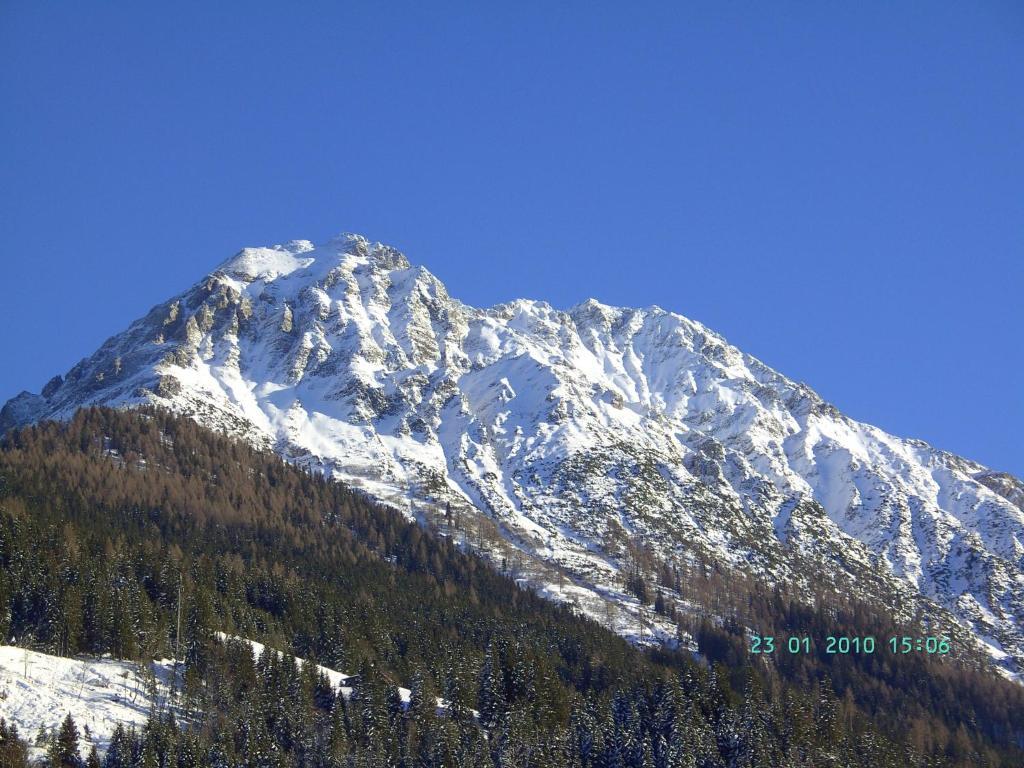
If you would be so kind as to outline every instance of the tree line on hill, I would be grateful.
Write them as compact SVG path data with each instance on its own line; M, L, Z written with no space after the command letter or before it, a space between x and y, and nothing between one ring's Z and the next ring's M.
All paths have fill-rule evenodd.
M183 673L171 706L155 709L144 729L119 730L101 766L463 766L619 768L722 768L766 766L1006 766L1022 764L1021 697L1015 687L915 666L875 670L852 663L837 674L830 661L811 656L767 666L743 651L740 625L710 620L690 628L701 643L702 658L669 649L644 653L587 618L537 597L450 541L343 487L162 411L147 408L131 412L85 408L67 423L47 423L10 432L0 440L0 638L53 654L110 654L135 661L170 656L183 660ZM750 587L750 603L780 626L789 621L825 628L827 618ZM350 696L344 697L294 656L358 675ZM67 765L75 723L45 736L49 765ZM7 722L0 731L1 764L20 767L25 739ZM216 632L259 640L290 655L253 655L247 644L217 641ZM842 619L851 632L872 629L874 619L854 612ZM905 723L898 709L913 696L926 696ZM976 698L1007 708L1002 715L982 708ZM912 737L907 726L928 729L929 739ZM408 704L397 693L399 683L413 689Z

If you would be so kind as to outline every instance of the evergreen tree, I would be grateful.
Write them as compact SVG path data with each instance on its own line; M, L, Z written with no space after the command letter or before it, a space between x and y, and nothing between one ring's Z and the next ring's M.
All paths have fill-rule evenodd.
M72 716L69 712L62 723L49 751L49 761L51 768L80 768L81 762L79 751L79 732Z
M103 768L130 768L132 757L131 740L122 725L118 723L115 728L103 762Z
M335 698L330 715L329 754L334 761L340 761L349 751L350 740L349 727L347 720L345 699L340 693Z
M0 766L7 768L28 768L28 746L21 738L15 723L9 724L0 716Z
M486 652L479 677L477 707L480 714L480 723L486 727L491 728L496 727L503 722L508 708L504 688L504 678L498 657L493 642Z
M174 768L202 768L200 748L195 737L190 734L185 734L180 740L177 749L177 758Z

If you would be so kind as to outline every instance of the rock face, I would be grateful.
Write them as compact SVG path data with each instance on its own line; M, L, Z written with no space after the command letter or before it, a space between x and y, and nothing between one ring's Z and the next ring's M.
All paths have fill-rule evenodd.
M657 308L614 308L592 300L566 311L525 300L478 310L451 298L440 281L393 249L349 234L317 247L306 241L241 251L192 288L156 308L35 395L23 393L3 406L0 429L44 418L65 418L83 405L155 402L347 481L392 504L425 499L472 505L496 519L516 545L558 564L592 587L610 583L621 564L613 542L624 535L642 542L664 557L711 556L770 579L800 579L810 563L877 598L905 597L958 623L1009 672L1024 665L1024 485L1016 478L847 418L811 391L736 349L703 325Z

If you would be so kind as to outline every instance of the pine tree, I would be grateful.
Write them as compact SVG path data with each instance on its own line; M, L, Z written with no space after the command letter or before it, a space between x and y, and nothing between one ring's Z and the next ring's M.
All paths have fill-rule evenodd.
M471 714L463 701L463 688L455 664L449 664L444 678L443 691L443 699L446 704L449 719L457 724L468 723L471 719Z
M4 719L0 717L0 764L6 768L28 768L28 746L20 737L17 726L12 722L9 726Z
M81 761L79 751L79 732L72 716L69 712L62 723L49 751L49 759L51 768L79 768Z
M329 749L330 756L337 761L349 752L349 727L347 721L345 698L340 693L335 697L330 716Z
M231 768L231 761L226 753L225 748L220 744L216 743L211 745L207 752L203 764L204 768Z
M504 688L504 677L492 642L486 653L479 677L478 709L481 724L489 728L497 727L504 719L508 709Z
M326 674L320 672L317 676L313 690L313 700L316 707L324 711L328 712L333 708L336 693L333 688Z
M131 741L122 725L118 723L115 728L103 762L103 768L129 768L132 759L131 750Z
M177 759L175 768L201 768L202 764L200 760L200 751L195 737L190 734L185 734L183 738L181 739L177 749Z

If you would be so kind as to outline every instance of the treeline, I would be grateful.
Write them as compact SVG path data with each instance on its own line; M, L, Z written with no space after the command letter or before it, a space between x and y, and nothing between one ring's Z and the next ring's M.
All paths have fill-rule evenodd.
M337 484L285 465L273 454L261 453L207 432L191 422L155 412L127 413L100 409L83 411L67 425L49 423L7 435L0 446L0 599L9 609L0 613L0 635L53 654L110 653L125 658L183 655L200 671L214 631L255 638L334 668L351 670L367 657L396 679L409 679L414 668L427 667L436 681L449 667L479 667L490 637L499 632L518 639L529 664L546 678L577 688L602 690L635 674L634 655L626 642L517 586L479 561L387 508L371 504ZM566 715L565 695L553 695L555 712Z
M316 766L569 766L638 768L867 765L1020 765L1006 738L977 729L958 739L915 744L870 724L885 712L844 694L865 687L852 676L848 687L834 687L819 666L787 677L735 651L732 627L708 628L701 640L711 667L671 651L648 657L598 625L531 594L442 538L342 487L163 412L86 409L65 424L46 423L7 434L0 442L0 638L55 654L108 653L137 660L170 655L184 660L184 674L174 708L154 713L147 728L119 736L120 747L107 753L134 765ZM330 667L360 674L349 700L291 661L253 660L246 647L215 642L215 631L251 638ZM921 722L949 729L944 719L924 707ZM398 683L415 689L409 706L395 698ZM435 695L449 703L441 714L433 710Z
M581 696L565 726L543 729L529 707L506 704L478 714L456 705L439 712L433 692L421 676L414 678L408 700L366 664L344 697L310 664L297 665L293 656L264 653L254 660L248 643L233 640L216 647L208 660L201 710L182 714L173 703L154 711L143 729L117 728L103 757L93 751L83 759L78 728L70 714L53 734L38 743L47 750L44 764L53 768L285 768L289 766L375 768L447 766L453 768L743 768L789 766L800 768L861 765L885 768L939 764L892 748L868 732L845 731L835 701L823 690L817 699L764 690L751 673L740 702L716 671L689 674L623 689L613 694ZM17 733L0 722L0 755L4 768L27 768L28 749ZM486 664L480 679L481 707L495 702L502 683L490 679Z

